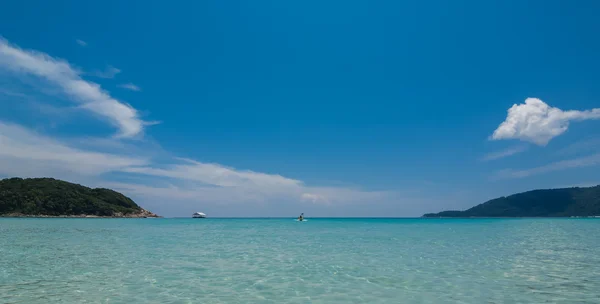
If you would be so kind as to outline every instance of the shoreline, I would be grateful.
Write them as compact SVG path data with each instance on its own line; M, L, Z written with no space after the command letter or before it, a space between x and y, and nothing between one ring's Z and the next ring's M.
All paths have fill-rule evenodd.
M0 218L162 218L162 217L146 210L142 210L140 213L128 214L117 213L113 215L109 216L103 216L83 214L75 215L56 215L32 214L12 213L4 214L0 214Z
M0 218L69 218L78 219L85 218L108 219L114 219L118 218L127 219L133 219L154 218L163 218L160 216L107 216L85 215L61 215L57 216L51 215L0 215Z

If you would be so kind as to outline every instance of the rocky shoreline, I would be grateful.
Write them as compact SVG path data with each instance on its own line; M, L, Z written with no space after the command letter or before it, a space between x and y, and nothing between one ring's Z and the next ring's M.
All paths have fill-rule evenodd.
M128 214L116 213L111 216L102 216L82 214L78 215L54 215L32 214L12 213L4 214L0 214L0 217L9 218L161 218L161 216L155 214L149 211L143 209L138 213L132 213Z

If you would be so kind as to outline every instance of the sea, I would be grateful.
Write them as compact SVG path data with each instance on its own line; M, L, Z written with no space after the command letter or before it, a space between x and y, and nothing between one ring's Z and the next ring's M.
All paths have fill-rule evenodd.
M0 303L336 303L600 303L600 219L337 219L311 218L303 222L287 219L13 219L0 219Z

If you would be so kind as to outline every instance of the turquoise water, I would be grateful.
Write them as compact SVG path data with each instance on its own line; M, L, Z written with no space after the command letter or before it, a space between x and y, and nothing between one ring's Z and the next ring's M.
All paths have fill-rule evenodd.
M438 219L312 219L304 223L290 219L0 219L0 303L547 303L600 303L600 220L586 219L488 219L466 220Z

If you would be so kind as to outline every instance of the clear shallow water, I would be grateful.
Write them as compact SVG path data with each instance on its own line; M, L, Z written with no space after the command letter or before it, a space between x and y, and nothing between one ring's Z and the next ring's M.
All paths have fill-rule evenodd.
M466 220L444 219L311 219L304 223L290 219L0 219L0 303L547 303L600 303L600 219L488 219Z

